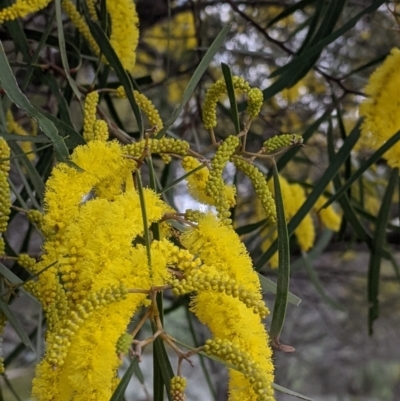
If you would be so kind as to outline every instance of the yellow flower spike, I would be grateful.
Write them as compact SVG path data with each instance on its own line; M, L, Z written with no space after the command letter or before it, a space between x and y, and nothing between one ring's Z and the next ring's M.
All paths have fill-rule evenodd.
M206 194L214 199L214 203L218 212L218 217L226 224L231 224L229 207L230 209L230 204L228 201L225 190L225 184L222 177L223 170L238 146L240 142L239 138L235 136L229 136L218 148L211 162L211 169L205 190Z
M206 194L206 189L207 183L209 179L210 172L206 166L187 177L186 179L188 183L189 192L191 196L200 202L210 205L215 205L214 199ZM182 166L185 171L189 172L195 169L202 164L195 158L191 156L187 156L182 159ZM236 203L236 188L232 186L224 184L224 190L226 199L229 203L229 207L234 207Z
M206 354L213 355L235 366L240 373L248 380L248 384L251 388L251 394L246 394L242 389L238 390L243 392L241 400L248 400L253 399L259 401L275 401L274 394L272 387L271 375L264 371L260 365L254 360L250 354L242 350L238 345L233 343L226 339L217 338L212 340L207 340L206 344L204 347ZM239 400L239 398L234 398L231 393L230 399L235 399Z
M93 21L98 21L98 17L96 9L96 6L97 0L86 0L86 2L88 9L90 15Z
M84 38L87 42L93 51L96 56L100 55L100 49L90 32L90 30L86 22L81 14L80 14L71 0L62 0L62 6L64 10L76 28Z
M0 237L0 255L5 255L6 251L5 253L5 242L3 237Z
M94 129L94 125L96 121L96 116L97 106L99 98L99 93L96 91L89 93L86 97L84 107L83 135L84 139L88 142L95 139Z
M160 131L163 127L163 123L160 116L158 111L150 100L143 94L135 90L133 92L135 100L139 108L143 111L152 127L156 127L156 133Z
M2 138L0 138L0 233L5 232L7 228L9 218L11 203L11 198L10 187L8 181L8 174L10 167L10 150L8 146L6 141Z
M139 28L138 30L139 20L136 10L135 3L131 0L107 0L107 10L110 16L111 28L110 42L114 49L122 65L126 70L131 71L135 65L136 59L136 49L138 44L139 34Z
M267 218L272 222L276 222L276 207L274 199L263 174L257 167L243 159L235 156L232 160L236 167L243 171L243 172L251 181L264 209Z
M7 129L9 133L11 133L22 136L27 136L29 135L25 129L18 123L15 121L12 113L9 109L6 114ZM35 159L35 154L32 152L34 148L32 142L24 141L23 141L19 143L22 150L31 161Z
M207 90L203 107L202 117L204 125L206 129L211 129L217 126L216 108L219 97L227 91L224 78L217 81ZM263 101L263 94L261 90L257 88L251 88L248 82L242 78L237 76L232 76L233 87L240 90L248 95L248 106L246 111L251 117L255 117L259 114Z
M50 2L50 0L16 0L15 3L1 10L0 11L0 24L3 24L5 22L14 20L18 18L22 18L32 13L40 10L46 7Z
M171 378L170 385L170 390L172 398L173 401L185 401L186 398L184 392L186 388L187 384L187 382L185 378L181 376L175 376Z
M277 135L265 141L263 145L263 151L266 152L271 153L286 147L302 144L303 142L303 136L296 134L284 134L280 135Z
M400 118L397 107L399 96L397 89L400 84L400 76L398 67L400 60L400 49L393 48L390 55L386 58L383 64L377 68L370 78L368 84L365 89L366 94L370 97L360 105L360 114L364 119L361 129L361 140L373 149L377 149L381 146L400 129ZM400 166L400 142L398 142L386 152L383 157L387 159L389 165L394 168Z

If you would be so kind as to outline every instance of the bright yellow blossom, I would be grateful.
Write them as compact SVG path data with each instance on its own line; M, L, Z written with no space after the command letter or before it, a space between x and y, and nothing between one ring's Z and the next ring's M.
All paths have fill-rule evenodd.
M0 24L5 22L14 20L18 18L22 18L32 13L40 10L46 7L50 2L50 0L16 0L14 4L0 10Z
M111 24L111 31L110 42L114 49L123 67L131 72L135 65L136 57L136 49L138 44L139 32L138 26L139 22L138 16L136 10L135 3L131 0L107 0L107 10L110 16Z
M383 64L375 70L371 76L364 92L370 97L362 103L360 107L360 115L364 117L364 120L361 131L361 139L365 144L373 149L377 149L400 130L400 116L397 106L400 100L399 94L397 89L400 84L400 71L399 67L400 59L400 49L393 48L390 55L386 58ZM400 142L396 142L384 155L391 167L400 167Z

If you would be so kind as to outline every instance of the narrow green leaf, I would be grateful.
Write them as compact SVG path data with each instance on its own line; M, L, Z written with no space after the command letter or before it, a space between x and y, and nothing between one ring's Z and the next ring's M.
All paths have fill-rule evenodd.
M162 380L160 384L164 384L166 389L167 396L169 401L173 401L170 390L170 382L174 374L174 373L165 348L164 343L160 338L156 338L153 345L155 352L154 356L156 357L154 363L158 364L162 376Z
M263 292L269 291L273 293L274 294L276 294L277 290L277 284L273 282L273 281L259 273L258 274L258 275ZM296 306L298 306L301 302L301 298L300 298L289 291L288 294L288 302Z
M302 0L287 7L280 13L269 22L266 28L267 29L269 28L277 22L291 15L296 11L300 9L303 9L318 0Z
M287 306L290 276L290 258L289 239L281 191L278 172L275 162L273 166L274 188L277 217L278 245L279 262L277 285L277 289L270 331L271 338L277 342L279 342L279 337L284 323Z
M0 308L15 331L18 336L22 342L34 352L35 352L33 345L27 334L18 320L15 318L14 313L9 307L9 306L0 296Z
M138 358L135 356L132 360L128 368L121 379L110 400L111 401L123 401L125 392L128 385L134 372L137 371L138 365Z
M44 196L45 187L42 179L35 167L21 149L17 142L10 142L9 145L13 153L13 154L17 155L25 168L28 176L40 200L42 201ZM20 176L22 180L25 176L24 171L20 171ZM33 195L33 199L35 198ZM38 208L40 209L40 205ZM17 160L14 161L17 162Z
M52 142L55 150L60 160L63 161L68 158L68 152L67 148L62 140L59 136L56 128L52 122L44 116L42 112L36 109L27 98L20 90L8 62L2 43L0 41L0 85L11 101L26 112L30 117L35 119L44 133Z
M279 69L279 74L285 73L285 76L295 71L300 67L305 64L317 54L321 52L325 47L337 39L349 30L354 27L359 20L363 15L368 14L373 12L381 6L386 0L378 0L373 2L370 6L365 8L338 29L303 52L300 56L296 57L293 61L287 64ZM268 88L263 92L268 93ZM264 93L264 99L266 96Z
M230 115L234 124L236 134L239 134L241 130L240 127L239 117L236 99L235 95L235 91L232 79L232 74L229 66L225 63L221 63L222 70L224 77L226 85L228 95L230 103Z
M302 256L303 264L315 288L325 302L334 308L340 310L344 310L343 306L342 306L337 302L329 296L326 293L320 280L319 279L317 274L306 252L302 252Z
M373 323L379 316L379 280L382 255L382 250L384 246L386 238L386 228L389 217L390 209L394 192L399 178L399 168L392 169L388 183L378 215L377 222L372 242L372 250L370 258L368 276L368 297L369 315L368 322L369 334L373 335Z
M57 31L59 43L59 48L63 69L68 82L78 101L80 101L82 96L75 82L72 78L70 74L70 69L68 59L66 52L66 47L64 35L64 26L62 17L62 13L61 0L55 0L56 21L57 27Z
M2 127L0 127L1 137L8 141L28 142L37 143L51 143L51 140L44 136L45 135L32 136L28 135L24 136L15 134L9 134L4 131Z
M349 153L357 141L360 135L360 129L361 121L359 121L346 140L339 151L332 160L330 164L304 203L290 221L288 225L288 230L289 236L291 236L300 223L312 208L329 183L338 173L341 166L347 158ZM257 271L260 270L269 259L276 251L278 247L277 241L275 240L268 250L261 256L255 266Z
M260 221L259 222L246 225L235 229L236 232L239 236L247 234L257 230L258 229L264 226L268 223L268 219L264 219Z
M308 401L317 401L314 399L312 399L299 393L293 391L277 384L276 383L272 383L272 387L276 390L283 393L300 399Z
M203 168L205 168L206 167L202 164L189 172L173 181L163 188L160 193L163 194L170 190L176 185L180 182L185 180L186 178Z
M379 160L380 160L384 153L396 144L400 139L400 131L399 131L390 138L390 139L370 156L362 165L358 167L354 174L338 189L336 193L332 195L322 207L323 208L327 207L342 196L347 190L356 180L362 176L362 175L368 168Z
M164 125L164 128L157 134L156 138L159 139L165 135L167 131L172 125L176 120L180 114L183 108L187 103L192 95L197 85L204 73L207 69L211 61L217 52L221 45L225 39L230 29L229 25L223 28L211 45L196 69L191 78L184 92L181 104L175 109L172 115Z

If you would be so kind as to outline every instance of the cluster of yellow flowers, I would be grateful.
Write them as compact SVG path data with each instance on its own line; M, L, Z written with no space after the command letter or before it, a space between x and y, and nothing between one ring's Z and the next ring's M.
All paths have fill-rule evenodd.
M134 68L136 60L136 49L138 44L139 32L138 26L139 22L134 2L131 0L109 0L107 3L107 10L110 16L111 26L110 42L120 61L124 68L130 71ZM10 21L27 16L46 7L50 2L50 0L17 0L12 5L0 10L0 23ZM88 43L95 55L100 56L100 49L93 37L87 24L84 17L80 14L75 5L71 0L62 0L62 7L80 33ZM91 16L95 21L97 17L96 4L96 0L87 0L88 9ZM102 61L106 62L103 56Z
M285 217L287 222L294 216L306 200L306 191L301 185L290 183L280 174L279 178L285 213ZM341 214L336 210L333 204L324 209L320 209L324 204L329 199L322 194L312 208L314 213L315 211L323 226L333 231L338 231L341 223ZM294 232L298 245L302 251L307 251L311 249L314 244L316 235L312 214L308 213L298 226ZM270 226L263 230L266 237L263 241L261 247L263 251L267 250L277 237L277 232L276 227ZM279 263L277 251L268 262L272 268L277 268ZM273 178L268 183L272 192L274 191Z
M365 90L369 97L360 105L360 115L364 117L364 120L361 131L361 140L368 148L377 149L400 130L400 115L398 111L397 102L393 100L398 98L398 94L397 89L400 84L400 71L399 67L400 57L400 49L394 47L382 65L371 75L369 82ZM387 160L388 164L393 168L400 167L400 142L398 142L388 150L384 156Z
M264 399L273 400L272 388L273 368L267 334L261 319L269 313L262 300L259 281L246 250L231 226L224 224L213 214L200 215L198 224L181 233L180 240L185 249L180 249L166 238L150 242L150 259L144 245L132 245L137 237L142 237L151 224L162 220L169 207L150 189L143 189L144 205L132 181L132 174L137 171L138 163L125 155L132 152L132 145L122 146L116 143L93 139L87 145L76 148L71 157L74 166L63 163L57 165L46 185L45 212L40 222L40 228L45 236L44 252L39 262L20 254L19 263L38 276L37 280L28 282L25 287L41 302L48 321L46 355L37 367L33 387L33 395L40 401L60 399L109 400L118 382L116 374L120 363L119 354L127 350L132 339L125 331L132 315L140 306L149 304L146 291L156 286L172 285L177 293L196 293L191 307L202 322L209 326L215 337L229 340L246 355L248 364L258 367L252 374L231 370L231 387L232 399L260 400ZM259 390L254 387L252 376L261 378L267 398L261 398ZM176 149L176 141L165 139L159 147L166 151L165 143L171 142L169 148ZM175 394L177 398L182 385L176 382ZM143 209L146 213L148 228L143 225ZM182 273L177 276L171 275L171 268ZM227 309L236 313L227 314Z

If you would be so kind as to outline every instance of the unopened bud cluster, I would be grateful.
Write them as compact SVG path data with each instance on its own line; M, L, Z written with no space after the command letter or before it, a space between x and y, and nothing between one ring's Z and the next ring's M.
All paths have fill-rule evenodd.
M198 269L189 271L185 279L179 280L174 280L173 285L173 291L175 295L181 295L193 292L201 292L210 291L224 293L229 296L237 298L255 313L259 314L261 318L265 318L269 313L269 311L262 299L259 293L252 293L244 288L244 286L238 284L236 280L219 274L208 273Z
M2 138L0 138L0 234L6 231L9 218L11 204L10 193L10 189L8 181L8 173L10 169L10 150L6 141Z
M230 205L225 192L225 184L222 177L223 171L226 165L234 153L240 142L239 138L235 136L229 136L219 147L211 163L211 171L205 189L205 193L214 199L215 205L218 212L218 217L226 224L231 224L230 215L230 210L229 212Z
M248 379L251 384L258 401L274 401L273 393L267 376L266 378L262 370L258 364L252 360L251 356L246 352L244 351L238 346L226 339L214 338L216 339L208 339L204 347L204 350L207 354L215 356L231 364Z
M263 174L257 167L243 159L239 157L235 157L232 159L236 167L240 169L252 182L255 190L259 198L265 212L267 218L274 222L276 221L276 206L270 190Z
M118 355L123 354L127 354L132 344L133 338L133 336L132 335L128 333L123 333L119 338L116 345L116 351Z
M303 142L303 136L296 134L281 134L283 135L278 135L271 138L265 141L263 145L263 151L270 153L286 147L297 145L301 145Z
M164 138L158 139L145 139L125 146L124 150L127 154L136 158L139 158L144 156L157 153L161 154L166 153L178 154L182 155L186 154L189 148L188 142L171 138Z
M154 106L152 102L143 94L138 92L139 91L134 90L133 93L136 102L138 106L143 112L146 116L149 122L152 127L156 127L156 132L160 131L163 127L163 123L160 116L158 110ZM125 90L123 86L119 86L116 90L116 96L123 99L127 98Z
M170 390L172 398L173 401L185 401L185 396L184 392L186 388L187 384L187 382L185 378L181 376L173 376L170 382Z
M55 366L63 366L67 353L75 334L80 326L88 319L93 312L109 304L125 298L127 294L127 289L121 285L122 286L115 286L101 290L96 293L92 293L83 301L78 305L77 305L75 310L70 312L65 321L64 327L57 331L49 342L49 346L47 352L47 359L49 363Z
M211 129L217 126L216 106L220 96L227 91L224 78L217 81L207 90L203 107L202 119L206 129ZM246 111L251 117L255 117L259 114L263 101L263 94L261 90L257 88L251 88L248 82L242 78L237 76L233 76L232 81L234 89L238 89L247 94L248 98L248 106Z

